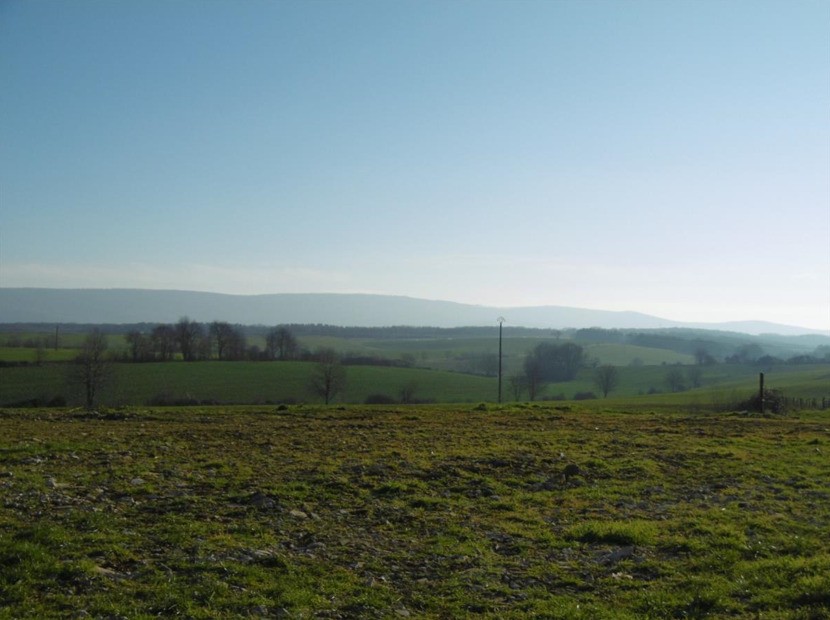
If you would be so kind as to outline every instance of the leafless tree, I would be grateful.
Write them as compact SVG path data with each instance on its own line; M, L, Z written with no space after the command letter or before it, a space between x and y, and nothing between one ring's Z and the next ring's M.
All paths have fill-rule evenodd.
M418 387L417 381L410 380L401 387L399 391L399 396L401 404L412 404L415 400L415 393Z
M214 343L218 359L223 360L237 360L245 358L246 343L245 338L240 328L232 326L230 323L214 321L209 327L208 331L212 350Z
M538 355L531 354L525 359L524 368L524 387L527 391L529 400L534 401L544 389L546 382L544 375L544 371L543 364Z
M109 375L109 367L106 359L107 343L105 335L99 330L95 329L84 340L79 353L76 357L71 368L71 377L74 382L80 383L84 391L86 409L91 410L94 405L96 397Z
M316 361L309 382L309 387L312 393L323 398L325 404L329 404L334 397L345 389L346 377L345 368L342 364L339 354L335 350L328 348L321 348L315 355Z
M523 374L520 373L516 373L508 377L508 385L513 395L515 401L520 401L525 388L525 378Z
M180 319L175 327L176 340L177 340L182 356L185 361L193 361L198 359L202 354L202 350L204 339L204 331L201 325L185 316Z
M151 333L150 338L154 356L161 361L169 361L173 358L176 348L176 335L175 330L171 325L163 324L155 327Z
M607 397L610 392L617 387L619 380L619 374L618 370L615 366L608 364L597 367L594 373L594 382L597 387L602 393L603 397Z
M682 392L685 388L684 377L682 371L678 368L673 368L666 373L665 380L666 384L672 392Z
M42 341L37 343L34 352L34 361L36 366L41 366L47 357L47 347Z
M296 338L288 328L283 326L274 328L269 331L266 337L266 354L269 359L291 360L295 358L298 350L298 344Z
M126 334L125 339L128 344L130 352L130 359L134 362L144 362L152 359L153 355L153 345L151 337L136 330L132 330Z

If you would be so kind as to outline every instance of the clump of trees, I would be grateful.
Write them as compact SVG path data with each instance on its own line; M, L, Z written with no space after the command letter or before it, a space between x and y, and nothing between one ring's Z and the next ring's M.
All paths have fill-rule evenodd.
M526 390L530 401L536 400L548 383L562 382L573 380L579 371L588 361L584 350L581 346L571 342L563 343L539 343L525 359L521 379L514 377L507 378L510 388L516 393L520 390Z
M278 326L270 329L265 336L265 349L261 351L258 346L249 346L242 326L220 321L204 324L183 316L176 324L159 324L148 333L133 329L124 336L128 346L127 359L132 362L171 361L180 355L184 361L220 360L224 361L259 360L279 360L284 361L300 359L302 355L297 339L290 329L284 326Z
M299 345L295 335L286 327L280 326L271 329L266 336L266 342L265 357L270 360L275 359L284 361L296 359L299 352Z

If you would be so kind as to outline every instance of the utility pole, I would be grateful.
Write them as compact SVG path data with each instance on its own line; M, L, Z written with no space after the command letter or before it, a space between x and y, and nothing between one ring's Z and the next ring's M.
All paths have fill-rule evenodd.
M502 328L505 321L504 317L499 317L497 320L499 324L499 345L498 368L498 403L500 404L502 401Z

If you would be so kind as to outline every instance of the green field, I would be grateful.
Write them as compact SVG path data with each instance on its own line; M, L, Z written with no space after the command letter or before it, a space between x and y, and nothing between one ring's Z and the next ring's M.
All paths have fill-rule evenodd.
M572 381L547 384L537 395L537 400L571 400L603 395L594 380L596 366L610 364L618 369L619 381L609 394L614 403L646 408L650 405L724 409L741 406L757 388L759 371L766 372L769 388L783 390L787 398L830 401L830 364L807 366L828 357L821 337L788 338L772 336L756 337L701 330L656 330L637 332L598 330L517 330L503 340L503 401L526 400L528 392L514 392L512 379L522 376L527 357L539 344L581 343L586 363ZM372 397L398 401L405 390L419 402L490 402L497 401L498 339L481 328L421 331L411 328L365 330L298 325L298 356L305 360L322 347L331 348L350 360L346 390L336 395L336 402L361 403ZM312 366L308 363L214 362L115 364L109 380L100 392L98 402L105 405L192 403L299 403L319 400L308 388ZM42 331L0 333L0 359L0 404L81 404L79 385L67 381L68 367L59 363L72 360L78 353L87 326L61 326L59 350L42 345L54 336L53 327L45 326ZM122 361L130 356L124 333L128 326L106 326L109 358ZM247 359L256 359L265 346L265 327L239 327L247 338ZM697 366L694 353L701 350L715 362ZM680 373L680 387L668 383L669 373ZM793 363L783 362L795 353L802 356ZM31 343L41 343L41 349L32 348ZM748 349L754 357L741 357ZM769 354L780 353L779 360Z
M48 331L32 332L0 332L0 352L4 352L8 349L27 349L31 351L33 347L21 346L26 340L41 341L47 350L52 350L54 346L54 329ZM76 331L68 332L64 331L59 334L59 350L64 349L76 351L82 344L86 336L86 332ZM109 334L107 338L110 346L116 350L126 346L123 335L115 334ZM5 357L1 356L5 353L0 353L0 361L6 361Z
M826 411L767 418L731 414L621 413L551 403L513 406L313 407L122 409L90 414L59 410L0 410L0 618L145 618L160 617L620 619L709 618L830 619L830 417Z
M77 349L62 348L56 349L43 348L39 354L37 349L22 347L0 347L0 362L13 362L36 363L38 360L38 354L42 355L41 361L46 363L51 362L59 362L70 361L76 357L78 353Z
M321 346L331 347L345 354L362 355L376 355L394 359L401 359L408 355L417 366L441 370L460 371L469 370L480 357L497 354L497 342L492 338L486 338L394 339L389 340L306 337L302 344L312 350ZM648 365L671 364L687 364L695 362L693 356L664 349L614 343L586 344L585 350L588 357L600 363L623 366L638 362ZM503 343L504 373L520 372L525 357L538 343L558 341L550 337L506 338Z
M609 364L617 366L624 366L636 363L647 365L676 364L693 364L695 359L692 355L661 349L623 344L607 343L609 344L593 344L585 346L587 357L596 359L600 364Z
M179 363L113 364L110 378L100 393L99 402L109 406L182 402L246 403L315 402L320 399L308 390L313 364L308 362L211 362ZM758 387L758 369L751 365L722 364L703 368L700 379L703 386L670 395L665 382L666 373L677 367L686 373L690 367L658 366L621 367L619 385L610 395L610 400L619 405L648 407L649 403L712 408L747 399ZM428 402L495 402L498 394L497 379L461 373L432 370L365 366L347 366L347 389L336 398L338 402L363 403L369 395L382 394L397 400L403 387L412 388L415 399ZM44 404L59 396L71 404L81 404L79 387L68 379L69 364L47 364L40 366L29 365L0 368L0 405L35 400ZM767 386L791 397L830 400L830 368L826 365L783 366L766 371ZM593 369L585 368L574 381L548 384L540 399L572 400L577 393L599 392L593 381ZM503 384L503 401L515 401L505 377ZM519 400L528 398L524 393Z
M299 342L304 350L313 351L323 347L332 348L344 355L376 357L399 361L405 359L416 367L457 372L478 372L477 363L484 356L496 356L498 343L492 338L379 339L320 336L307 336ZM663 349L614 343L602 343L585 345L586 355L599 363L623 366L635 363L649 365L691 363L695 360L691 355ZM525 355L541 342L551 342L551 337L509 338L503 342L504 373L520 372ZM55 350L48 346L43 349L46 361L67 361L76 356L84 335L72 333L61 336L61 348ZM2 346L8 343L10 335L0 333L0 362L35 362L36 350L30 347L16 346ZM110 354L127 355L128 345L122 335L109 335L108 340ZM48 334L26 333L14 335L24 340L48 338ZM247 339L248 345L265 348L264 337L251 336Z
M309 392L308 383L313 364L305 362L170 362L172 363L115 364L110 378L101 391L100 402L111 405L142 404L154 401L196 400L225 403L292 402L316 401L318 397ZM414 386L415 398L439 402L495 400L497 393L496 380L466 374L410 369L358 366L347 367L347 390L337 399L346 402L363 402L370 394L382 393L395 398L404 386ZM30 366L0 368L0 404L35 399L46 402L60 394L72 402L80 402L78 387L68 380L69 365L53 364L40 367Z

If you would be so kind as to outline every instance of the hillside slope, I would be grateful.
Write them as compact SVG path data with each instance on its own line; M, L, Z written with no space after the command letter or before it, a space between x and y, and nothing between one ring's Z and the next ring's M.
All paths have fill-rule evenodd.
M300 294L232 295L205 292L132 289L68 289L0 288L0 323L103 323L174 322L184 315L198 321L224 320L232 323L272 325L282 323L325 324L347 326L381 326L402 325L444 327L494 325L499 316L505 316L509 325L553 329L599 327L648 329L674 327L696 327L755 333L801 334L818 332L804 328L766 323L748 322L721 324L692 324L676 322L636 312L623 312L556 306L500 308L397 296L333 294Z

